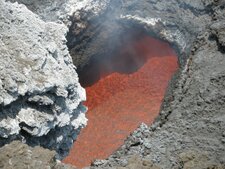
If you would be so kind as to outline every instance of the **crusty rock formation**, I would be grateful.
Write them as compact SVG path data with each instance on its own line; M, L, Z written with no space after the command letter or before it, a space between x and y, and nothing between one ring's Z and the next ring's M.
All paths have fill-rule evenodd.
M110 0L84 0L80 1L76 0L46 0L42 1L30 0L9 0L12 2L17 2L26 5L30 10L39 15L42 19L46 21L50 21L64 23L70 30L67 36L68 41L67 45L71 48L75 49L69 51L73 56L73 60L74 64L78 67L82 67L90 59L90 55L86 56L86 49L89 54L90 53L88 49L88 43L86 46L86 40L83 39L82 35L87 29L92 22L95 26L90 26L96 28L99 23L99 17L105 14L107 10L110 5ZM82 49L81 52L74 52L74 50L78 50L81 48L84 48L85 45L85 49ZM78 43L79 49L73 46ZM96 30L91 29L94 35ZM87 33L83 36L87 36L89 32L88 30ZM96 48L96 50L100 50L100 48ZM93 51L92 50L93 54L97 51Z
M27 168L34 169L48 169L46 168L53 169L75 169L74 167L60 163L59 161L56 161L55 156L56 152L48 150L37 146L33 148L28 146L29 145L24 144L19 141L13 141L12 143L8 144L1 148L0 149L0 168L3 169L23 169Z
M36 145L41 145L48 148L57 150L61 155L65 155L80 129L85 126L87 121L85 117L86 108L82 106L82 102L86 99L85 91L80 85L78 81L78 77L73 64L66 45L66 40L65 36L67 31L66 25L49 22L44 22L39 17L29 10L23 5L14 4L0 0L0 26L1 30L0 35L0 110L0 144L2 145L11 140L16 138L26 140L29 144Z
M81 24L87 22L81 18L85 17L83 16L82 15L82 11L85 10L85 12L90 12L91 15L88 15L88 18L92 18L95 16L99 16L100 12L101 14L105 9L110 0L99 0L95 1L91 0L81 0L83 1L75 0L45 0L41 1L31 0L8 0L12 2L17 2L25 5L33 12L39 15L43 20L48 21L58 22L62 22L69 26L70 26L71 22L70 20L72 16L76 17L80 21L76 23L78 28L77 30L81 30L84 29L85 24Z

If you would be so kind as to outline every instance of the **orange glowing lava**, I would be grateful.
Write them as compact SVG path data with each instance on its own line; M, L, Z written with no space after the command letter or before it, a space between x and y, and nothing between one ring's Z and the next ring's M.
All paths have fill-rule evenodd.
M113 66L105 65L98 65L92 69L91 68L89 73L95 70L98 70L100 74L98 81L86 88L87 94L87 100L85 104L89 109L87 113L88 123L87 127L82 130L75 143L68 157L63 161L81 168L87 166L89 166L94 159L102 159L106 158L114 152L121 146L128 135L132 132L143 122L147 124L151 124L158 114L169 80L178 67L176 54L168 44L148 36L143 37L131 42L118 53L119 57L113 62ZM117 71L114 70L122 67L128 67L128 70L123 70L123 68ZM133 60L129 63L129 57ZM129 69L133 66L132 70Z

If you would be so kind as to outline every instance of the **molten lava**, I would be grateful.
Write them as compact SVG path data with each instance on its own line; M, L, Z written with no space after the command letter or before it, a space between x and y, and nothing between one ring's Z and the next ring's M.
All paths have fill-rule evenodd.
M90 165L94 159L102 159L106 158L119 148L123 143L126 138L132 132L143 122L147 124L151 124L158 114L169 80L178 67L176 54L173 50L167 43L157 40L145 35L139 39L135 39L122 48L115 56L104 59L105 58L100 59L94 64L90 65L83 77L91 81L82 82L82 76L81 79L81 83L86 86L87 96L87 100L84 104L88 107L87 118L89 119L87 127L82 130L75 143L69 155L63 162L69 163L81 168ZM93 75L95 71L97 74Z

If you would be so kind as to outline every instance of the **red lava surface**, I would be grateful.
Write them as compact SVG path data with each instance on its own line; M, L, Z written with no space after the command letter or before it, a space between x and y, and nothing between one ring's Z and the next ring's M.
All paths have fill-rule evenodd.
M172 48L166 43L150 37L148 36L144 36L122 48L117 59L113 62L111 66L106 64L98 65L89 71L89 73L98 69L100 74L98 81L93 84L86 87L87 97L85 104L89 109L87 113L88 123L87 127L82 130L68 156L64 161L80 168L87 166L89 166L94 159L102 159L106 158L118 149L123 144L125 139L143 122L150 125L158 115L163 98L169 81L171 77L178 67L176 54ZM113 70L122 67L127 67L129 70L122 70L117 71Z

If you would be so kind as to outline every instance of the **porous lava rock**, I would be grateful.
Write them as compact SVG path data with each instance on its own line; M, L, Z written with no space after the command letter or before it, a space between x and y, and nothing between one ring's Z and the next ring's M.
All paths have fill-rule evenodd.
M13 139L19 139L27 141L28 144L35 145L41 145L48 148L56 150L63 157L68 151L74 140L82 127L86 125L87 120L85 117L86 108L81 104L86 98L85 90L81 87L78 81L78 77L73 64L66 45L66 40L65 36L67 29L65 25L51 22L44 22L39 17L24 6L17 3L5 2L4 0L0 0L0 26L1 30L0 35L0 110L0 144L1 146Z
M86 25L83 23L87 22L82 18L84 17L82 13L82 11L89 12L90 15L84 15L89 18L93 18L93 17L97 16L104 11L108 4L110 0L100 0L95 1L91 0L80 0L82 1L74 0L46 0L42 1L30 0L9 0L7 1L16 2L26 5L28 9L37 14L45 21L60 22L62 22L68 26L72 25L71 24L71 18L72 18L76 17L77 21L75 24L77 24L77 31L80 31L85 28Z
M33 148L28 146L27 144L24 144L19 141L13 141L12 143L8 144L1 148L0 149L0 168L3 169L23 169L27 168L34 169L41 169L45 168L54 169L76 169L70 165L66 165L61 163L55 159L55 157L56 153L47 149L37 146Z

